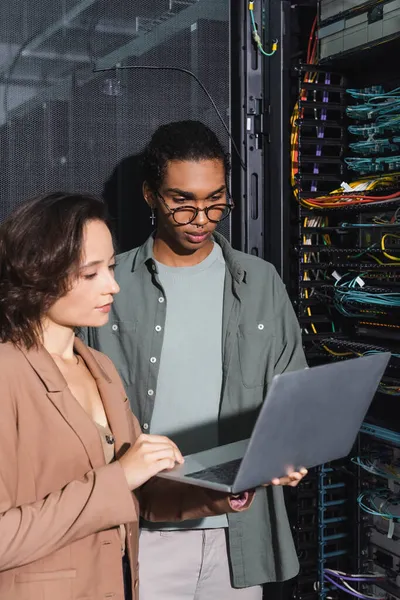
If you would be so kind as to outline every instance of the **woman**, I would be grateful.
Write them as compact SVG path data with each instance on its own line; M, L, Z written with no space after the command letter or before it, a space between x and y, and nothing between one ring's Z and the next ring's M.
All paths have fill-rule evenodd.
M184 519L248 508L252 494L236 499L152 477L162 470L184 461L174 442L162 436L142 435L135 417L131 413L119 376L108 357L87 347L74 335L77 327L106 324L113 297L119 290L113 274L115 263L113 246L102 201L89 196L53 194L24 203L0 226L0 383L1 397L0 440L0 596L2 600L64 600L136 597L139 502L145 519L160 520Z

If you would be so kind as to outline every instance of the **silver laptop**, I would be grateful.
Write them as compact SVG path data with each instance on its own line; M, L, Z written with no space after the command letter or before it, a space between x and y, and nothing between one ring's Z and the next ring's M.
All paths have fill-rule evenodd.
M187 456L184 464L160 473L161 477L216 490L237 493L254 488L303 467L308 468L343 457L349 454L391 355L387 353L379 353L362 357L274 376L250 438Z

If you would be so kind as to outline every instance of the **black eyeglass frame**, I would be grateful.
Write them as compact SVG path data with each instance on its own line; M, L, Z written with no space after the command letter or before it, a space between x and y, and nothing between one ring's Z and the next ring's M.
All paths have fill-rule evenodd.
M174 208L169 207L169 206L161 194L157 191L155 191L156 196L160 199L169 212L173 219L176 225L183 226L192 223L197 217L200 212L204 212L208 220L213 223L219 223L223 221L230 215L232 211L235 207L234 203L228 194L229 202L222 204L212 204L204 208L193 207L187 205ZM216 220L209 218L208 213L212 209L219 208L223 208L228 210L227 214L220 219ZM178 222L176 219L175 214L184 211L193 211L193 217L188 221L184 223Z

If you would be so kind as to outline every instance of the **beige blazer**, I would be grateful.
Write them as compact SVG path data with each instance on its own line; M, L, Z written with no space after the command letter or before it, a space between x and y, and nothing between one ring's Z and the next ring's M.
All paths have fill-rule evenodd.
M122 469L118 461L106 465L98 429L73 396L56 364L44 348L26 351L5 342L0 347L0 600L96 600L103 599L124 600L119 524L126 524L127 549L132 571L133 598L137 600L138 574L138 534L139 500L142 514L146 519L165 521L184 519L223 513L232 510L229 499L221 494L155 478L142 487L136 495L130 492ZM96 381L115 440L115 449L117 458L134 442L140 432L138 422L132 414L121 381L111 361L104 355L89 348L76 338L75 350L83 359Z

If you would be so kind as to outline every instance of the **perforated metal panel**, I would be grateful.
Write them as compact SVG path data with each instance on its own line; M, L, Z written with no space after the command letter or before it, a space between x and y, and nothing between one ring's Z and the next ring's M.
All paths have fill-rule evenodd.
M158 126L167 122L191 118L198 119L210 126L229 150L229 138L209 98L190 74L176 70L122 70L94 73L93 68L134 65L175 67L193 72L205 85L228 127L230 99L229 0L87 0L48 0L33 4L30 0L4 0L0 5L0 221L20 201L38 193L59 190L105 193L113 214L118 217L121 246L132 245L147 234L148 211L141 201L136 158ZM230 226L228 221L221 230L229 237ZM137 233L129 234L130 223Z

